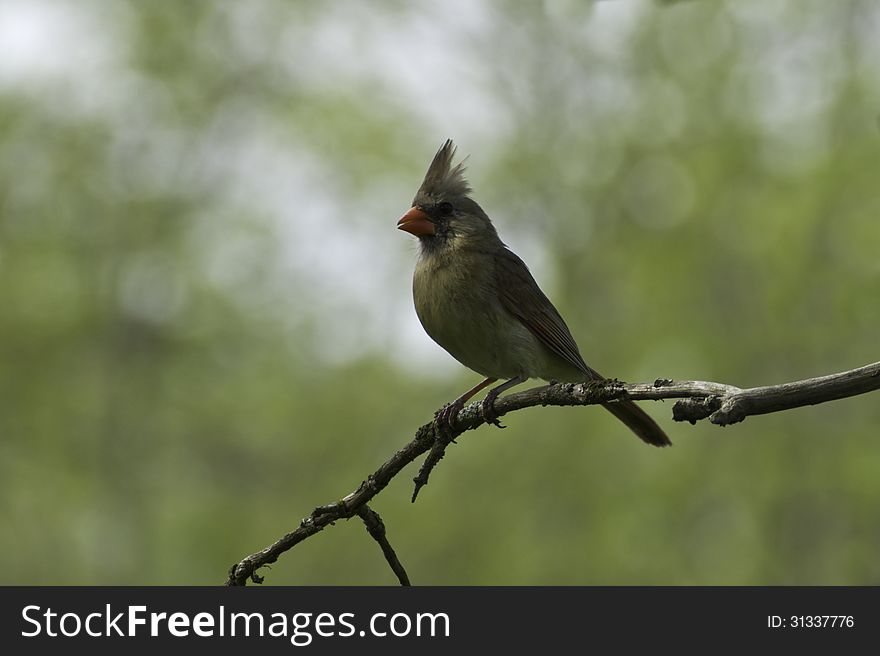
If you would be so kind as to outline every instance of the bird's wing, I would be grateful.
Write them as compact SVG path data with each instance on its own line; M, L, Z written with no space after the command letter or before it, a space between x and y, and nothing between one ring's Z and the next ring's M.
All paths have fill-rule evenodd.
M541 290L523 261L511 251L505 249L496 254L495 261L497 291L503 306L534 334L547 348L571 365L587 374L592 378L603 378L600 374L591 368L583 361L576 343L563 319L551 302Z

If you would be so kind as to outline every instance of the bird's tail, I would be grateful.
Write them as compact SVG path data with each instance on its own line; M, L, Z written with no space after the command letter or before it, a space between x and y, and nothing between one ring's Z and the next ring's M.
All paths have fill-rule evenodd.
M653 446L664 447L672 444L671 440L652 418L633 402L628 400L623 400L602 404L602 406L627 426L643 441Z
M602 406L622 422L642 440L648 444L659 447L671 446L672 442L655 421L636 404L628 399L602 404ZM583 368L587 380L605 380L604 376L584 363Z

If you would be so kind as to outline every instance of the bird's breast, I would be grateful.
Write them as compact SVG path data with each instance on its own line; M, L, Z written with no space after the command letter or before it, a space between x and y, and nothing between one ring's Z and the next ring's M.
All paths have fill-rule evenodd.
M532 334L501 305L493 280L494 270L491 256L478 253L471 254L457 253L454 262L422 257L416 267L413 283L414 302L418 317L429 336L462 364L486 377L511 378L519 375L534 376L536 366L533 361L539 350Z

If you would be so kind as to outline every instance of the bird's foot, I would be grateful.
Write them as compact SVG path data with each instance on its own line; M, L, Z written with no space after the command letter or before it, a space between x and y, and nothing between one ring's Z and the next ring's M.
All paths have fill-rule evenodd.
M499 394L494 388L486 396L481 404L481 412L484 420L487 424L491 424L503 429L507 427L499 422L499 415L495 412L494 403Z
M434 420L434 424L437 429L454 429L454 424L457 420L458 415L462 409L464 404L460 398L442 407L435 415Z

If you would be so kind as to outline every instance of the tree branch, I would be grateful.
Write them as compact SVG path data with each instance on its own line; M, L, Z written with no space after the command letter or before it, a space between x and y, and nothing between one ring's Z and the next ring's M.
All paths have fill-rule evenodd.
M387 539L385 527L381 517L367 505L363 504L357 512L364 522L368 532L380 546L386 559L386 560L402 586L411 586L407 573L400 562L394 550Z
M681 399L673 406L673 420L693 423L707 417L711 423L723 426L739 422L749 416L781 411L857 395L880 389L880 362L844 372L782 384L745 389L714 382L659 379L652 383L627 384L616 380L556 384L538 387L499 398L494 405L498 416L528 407L593 405L622 399L639 400ZM246 585L248 578L256 583L262 582L256 570L277 560L280 555L340 519L373 513L366 505L407 465L427 451L433 451L416 478L416 492L426 484L431 470L443 456L446 446L467 430L474 429L484 423L478 401L463 408L454 428L437 428L432 421L420 427L412 440L385 462L352 492L339 501L318 507L294 530L264 549L248 556L230 568L226 585Z

